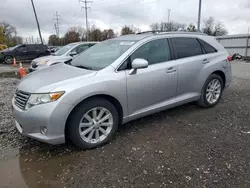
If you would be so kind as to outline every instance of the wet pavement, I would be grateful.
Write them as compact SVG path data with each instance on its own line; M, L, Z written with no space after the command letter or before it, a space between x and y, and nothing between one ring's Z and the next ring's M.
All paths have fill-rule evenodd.
M94 188L103 187L200 187L250 187L250 84L250 65L242 62L233 62L234 79L231 87L225 92L221 101L215 108L209 109L200 108L193 104L189 104L146 117L121 126L116 137L110 144L95 150L82 151L69 144L54 146L48 145L22 136L16 131L11 113L10 102L11 97L18 79L0 79L0 188L21 188L80 187Z

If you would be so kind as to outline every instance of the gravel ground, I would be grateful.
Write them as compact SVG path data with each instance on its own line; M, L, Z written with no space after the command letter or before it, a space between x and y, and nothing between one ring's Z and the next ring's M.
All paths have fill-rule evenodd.
M74 188L83 187L92 188L105 187L203 187L250 187L250 149L249 145L250 137L250 70L250 64L233 62L234 78L231 87L225 92L221 102L213 109L202 109L193 104L189 104L140 119L120 127L116 139L109 144L99 149L84 151L80 151L71 145L51 146L22 136L14 129L11 115L10 100L14 87L17 83L17 79L0 79L0 141L0 187L8 188L13 187L19 188L70 187Z

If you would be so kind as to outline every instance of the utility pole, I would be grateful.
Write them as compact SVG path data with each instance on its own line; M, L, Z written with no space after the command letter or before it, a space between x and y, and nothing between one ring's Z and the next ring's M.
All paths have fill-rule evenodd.
M80 7L85 9L85 13L86 25L86 41L90 40L89 39L89 35L88 37L89 32L88 23L88 9L89 9L91 8L87 5L90 3L92 3L92 1L83 0L79 0L80 3L84 3L84 6Z
M249 33L250 29L248 26L248 31L246 43L245 55L245 59L247 57L248 51L249 37Z
M198 13L198 17L197 30L200 31L200 27L201 13L201 8L202 0L199 0L199 6Z
M54 23L54 27L56 35L58 36L58 30L57 25L58 24Z
M39 34L41 42L41 44L43 44L42 35L41 36L40 26L38 20L36 11L33 0L31 0L32 5L35 17L36 21Z
M168 23L170 23L170 17L171 9L168 9Z
M57 28L56 32L58 36L59 39L60 37L60 32L59 21L61 20L60 16L56 10L55 19L54 17L56 26L55 27Z

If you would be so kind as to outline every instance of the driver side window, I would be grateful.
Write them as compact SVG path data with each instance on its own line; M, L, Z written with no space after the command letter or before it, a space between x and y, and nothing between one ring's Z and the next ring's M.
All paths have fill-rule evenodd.
M161 63L171 60L171 56L169 44L167 39L156 39L158 40L151 41L143 45L136 50L124 63L118 70L132 69L131 68L131 64L133 60L137 58L141 58L147 60L149 64L150 65L154 64Z
M170 50L169 46L168 41L167 39L156 39L158 40L151 41L145 44L135 51L131 56L131 63L134 59L139 58L141 58L147 60L149 64L150 65L165 62L171 60Z

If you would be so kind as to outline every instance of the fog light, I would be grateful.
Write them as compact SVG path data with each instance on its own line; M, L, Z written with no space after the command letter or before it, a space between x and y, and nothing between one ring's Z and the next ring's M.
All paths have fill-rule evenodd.
M47 127L43 126L44 127L40 127L40 132L44 135L48 134L47 133Z

